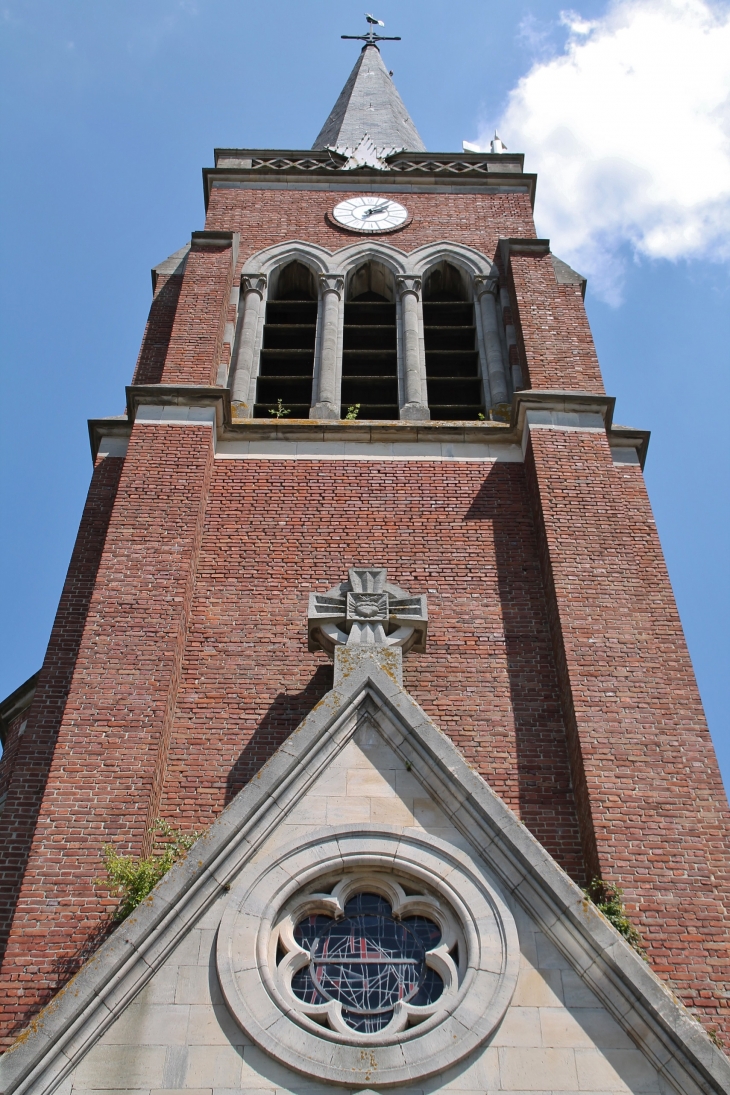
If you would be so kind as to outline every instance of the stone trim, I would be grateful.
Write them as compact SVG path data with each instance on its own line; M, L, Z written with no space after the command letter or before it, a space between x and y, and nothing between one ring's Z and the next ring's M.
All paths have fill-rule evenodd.
M229 389L215 386L205 387L190 385L157 384L159 385L132 385L126 387L127 407L127 415L130 425L135 421L137 410L143 404L148 406L192 408L216 407L215 421L218 426L231 421L231 402Z
M512 404L511 425L523 431L527 411L554 413L558 415L582 415L586 414L599 416L602 426L607 430L611 430L615 397L576 391L544 390L529 389L515 393ZM597 421L585 425L598 425Z
M319 305L316 337L311 418L339 420L344 316L342 299L328 301L329 290L338 287L342 278L346 289L348 277L364 262L375 260L390 270L395 282L400 419L423 422L431 417L427 406L425 354L421 281L433 265L445 260L459 268L469 283L475 310L480 370L486 407L507 401L509 394L508 372L494 300L479 301L484 283L496 283L497 271L492 261L477 249L443 239L408 252L369 236L331 252L324 247L295 240L272 246L252 255L244 265L241 276L244 292L237 322L238 334L232 356L231 385L242 417L250 415L253 406L268 295L279 269L293 260L301 261L314 273L319 289ZM256 279L256 299L251 300L249 285Z
M88 430L92 459L94 463L101 450L102 441L106 440L107 445L123 446L125 454L131 432L131 423L127 415L88 420ZM101 455L114 455L110 452Z
M376 711L379 730L444 811L509 894L522 905L670 1085L686 1095L719 1095L730 1090L730 1063L670 991L590 902L483 780L467 764L457 749L388 673L371 659L359 658L340 677L337 689L327 694L194 847L187 859L174 867L149 896L41 1013L0 1062L0 1090L6 1095L49 1094L139 992L192 925L250 861L279 820L302 795L313 778L354 733L360 708ZM353 1089L373 1082L352 1076Z
M378 193L459 194L469 193L492 194L529 193L534 204L534 185L497 185L493 182L481 185L455 184L445 185L434 178L430 183L426 181L417 184L404 181L386 184L381 179L374 179L366 183L355 180L338 182L303 182L291 176L273 181L262 180L250 181L240 181L232 180L224 176L213 181L211 188L266 191L273 190L320 191L362 193L374 192Z
M244 872L233 890L218 932L217 965L223 993L236 1019L254 1042L285 1065L320 1082L349 1085L378 1081L379 1087L412 1082L444 1072L481 1046L504 1016L517 982L520 952L516 926L508 905L487 872L478 870L468 856L431 834L404 834L396 826L363 824L314 829L305 841L299 840L261 859ZM393 1025L378 1035L361 1035L335 1022L332 1030L322 1026L293 1006L278 986L267 957L274 947L270 940L279 913L306 884L339 870L376 871L378 867L408 878L411 887L425 883L456 916L466 965L459 983L424 1021L405 1030L407 1014L396 1015ZM354 726L362 727L370 707L372 723L378 724L378 705L367 703L360 706ZM241 963L243 954L256 954L256 968L247 970Z
M122 458L125 457L128 449L129 440L129 436L117 436L106 434L102 434L100 440L96 456L103 458L109 456Z
M4 747L10 725L17 717L30 708L33 700L40 671L39 670L16 689L0 703L0 745Z
M507 171L522 173L525 157L523 153L508 152L496 154L489 152L428 152L402 151L388 157L389 165L395 169L431 165L447 171L457 161L460 172L465 166L477 170L501 173ZM325 167L330 171L339 170L338 165L333 162L328 149L317 150L230 148L214 148L214 157L216 168L229 167L240 169L251 169L255 163L255 169L270 168L277 163L283 165L277 170L286 170L286 163L301 165L305 171Z
M546 239L518 238L502 238L499 242L500 252L505 273L509 268L510 258L512 253L527 254L537 258L550 254L550 241Z
M216 457L222 459L289 459L387 461L403 460L489 462L523 462L523 455L519 446L515 444L423 441L409 442L286 441L238 441L219 441L216 450Z
M217 456L230 459L263 458L342 459L464 459L520 461L526 429L552 425L556 428L599 428L596 421L581 425L577 419L526 422L527 410L544 415L599 415L612 447L633 449L643 470L651 432L612 424L614 398L579 392L519 391L513 398L510 425L491 422L407 421L381 422L303 419L279 424L260 419L231 420L230 392L228 388L161 385L139 385L128 388L129 415L89 420L88 427L93 461L98 455L102 438L115 439L121 455L121 443L128 439L138 404L195 407L216 405Z
M199 248L224 249L231 248L232 269L235 271L238 259L240 236L238 232L222 230L202 230L191 233L191 247Z

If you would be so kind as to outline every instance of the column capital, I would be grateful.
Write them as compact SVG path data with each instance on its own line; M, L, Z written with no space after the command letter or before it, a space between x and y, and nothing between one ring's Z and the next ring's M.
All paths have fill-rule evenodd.
M476 275L474 278L474 287L476 298L480 299L486 292L495 297L499 290L498 278L493 275Z
M256 274L244 274L241 278L241 286L245 296L251 292L256 293L262 300L264 291L267 285L267 276L261 272Z
M420 276L410 275L402 275L396 277L396 283L398 294L401 297L407 293L411 293L418 298L421 292L422 280Z
M321 292L323 296L327 293L332 293L336 294L339 300L344 288L344 276L337 274L331 274L327 273L319 275L319 283Z

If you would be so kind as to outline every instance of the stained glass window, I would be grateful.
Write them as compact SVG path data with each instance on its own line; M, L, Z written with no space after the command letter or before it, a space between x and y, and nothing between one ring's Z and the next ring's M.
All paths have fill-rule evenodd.
M298 944L311 955L309 964L293 976L291 986L294 994L307 1004L321 1004L333 999L341 1002L343 1019L351 1028L364 1033L374 1033L384 1028L392 1018L395 1004L401 1000L420 1006L434 1002L442 994L444 986L441 977L426 964L426 952L439 944L442 934L437 924L420 915L395 920L390 904L383 898L373 893L361 893L350 899L345 906L343 918L335 919L320 915L307 917L296 926L295 937Z

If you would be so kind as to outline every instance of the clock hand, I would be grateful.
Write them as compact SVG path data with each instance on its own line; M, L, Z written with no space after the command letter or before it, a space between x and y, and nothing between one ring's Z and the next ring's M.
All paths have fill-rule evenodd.
M373 214L385 211L389 207L385 204L378 207L372 207L366 210L362 214L363 218L368 217Z

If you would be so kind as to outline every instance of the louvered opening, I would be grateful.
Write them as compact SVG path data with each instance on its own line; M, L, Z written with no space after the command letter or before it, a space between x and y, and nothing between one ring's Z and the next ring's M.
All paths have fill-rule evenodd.
M254 417L273 418L272 411L278 411L280 399L282 409L289 412L287 418L307 418L311 404L317 315L317 294L313 275L302 263L293 262L280 272L276 286L276 299L267 302Z
M363 419L395 419L399 418L397 364L396 307L392 299L392 276L380 264L373 262L358 269L352 277L349 287L349 299L345 302L344 317L341 407L341 416L345 418L350 407L360 404L357 417Z
M461 273L451 264L444 262L429 272L424 284L423 311L428 400L431 418L437 420L453 419L472 420L486 413L480 374L473 304L467 300L467 287Z

